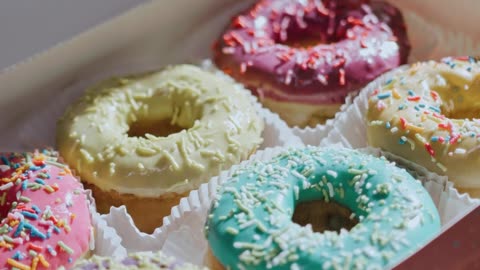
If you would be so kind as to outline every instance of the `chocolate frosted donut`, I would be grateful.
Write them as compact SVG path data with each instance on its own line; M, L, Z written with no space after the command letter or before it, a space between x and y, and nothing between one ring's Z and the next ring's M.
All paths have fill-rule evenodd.
M290 125L304 126L317 124L333 116L350 92L357 90L381 74L406 62L410 49L403 18L399 10L387 3L374 1L346 0L339 1L261 0L250 9L234 18L229 26L214 46L214 60L219 67L252 90L260 99L265 106L280 114Z

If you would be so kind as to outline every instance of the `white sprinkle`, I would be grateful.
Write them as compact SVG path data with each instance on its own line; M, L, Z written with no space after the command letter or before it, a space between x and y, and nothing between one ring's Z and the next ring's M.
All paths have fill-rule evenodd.
M334 196L334 192L333 185L329 182L327 182L327 186L329 190L329 196L332 197Z
M0 185L0 189L1 191L6 190L13 186L14 185L13 182L8 182L8 183L1 186Z
M331 170L327 170L326 173L334 178L337 178L338 174L337 172Z
M390 132L393 134L397 132L398 131L398 127L394 127L392 128L391 128Z
M460 148L458 148L454 150L455 154L462 155L466 154L466 149Z
M2 164L1 166L0 164L0 172L4 172L10 169L11 168L7 165Z

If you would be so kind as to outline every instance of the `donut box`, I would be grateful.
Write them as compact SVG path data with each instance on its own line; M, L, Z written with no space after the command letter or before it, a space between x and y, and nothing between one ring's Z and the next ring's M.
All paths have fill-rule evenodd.
M0 147L5 150L20 151L54 144L55 121L73 99L77 98L85 88L94 82L109 76L149 70L170 64L194 62L210 57L211 45L231 17L254 1L212 0L193 1L179 0L173 3L164 1L152 1L136 8L26 61L3 71L0 75L0 82L3 88L0 104L4 112L0 117L0 128L5 131L0 136ZM107 227L97 241L97 254L105 255L120 254L130 251L155 250L162 249L167 253L201 265L203 258L201 253L206 247L201 230L210 194L214 188L231 171L226 171L186 197L172 210L172 214L164 219L164 225L151 235L144 234L138 231L124 208L113 209L111 213L100 218L103 227ZM391 1L403 11L413 47L410 62L450 55L480 55L480 35L476 28L475 11L479 5L473 0L463 0L455 4L456 12L452 15L452 3L448 1L427 0L423 1ZM480 236L475 228L480 227L478 209L472 210L478 202L454 193L457 204L448 205L449 190L447 181L442 182L443 190L432 180L428 185L435 186L439 192L434 200L442 209L442 234L399 266L398 269L408 269L422 265L431 266L440 261L433 257L449 253L451 257L444 255L438 269L447 264L454 268L466 267L455 262L469 259L474 270L480 260L480 255L475 256L480 246ZM265 160L282 151L280 147L303 145L298 136L307 144L318 145L342 144L347 147L358 148L364 147L364 142L357 143L343 134L355 134L355 123L339 124L338 119L348 119L354 117L349 110L355 102L353 98L334 119L325 125L307 129L289 128L274 114L267 112L266 144L248 161ZM107 244L105 239L116 239L112 245ZM362 135L355 138L362 141ZM40 119L50 119L46 123ZM453 247L455 252L448 252ZM112 238L108 235L119 235Z

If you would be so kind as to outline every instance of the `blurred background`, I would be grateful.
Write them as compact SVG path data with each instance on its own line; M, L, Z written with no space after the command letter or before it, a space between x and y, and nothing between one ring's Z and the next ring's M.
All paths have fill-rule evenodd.
M114 16L122 13L147 0L28 0L0 0L0 70L16 63L45 50L86 30L93 26L105 21Z

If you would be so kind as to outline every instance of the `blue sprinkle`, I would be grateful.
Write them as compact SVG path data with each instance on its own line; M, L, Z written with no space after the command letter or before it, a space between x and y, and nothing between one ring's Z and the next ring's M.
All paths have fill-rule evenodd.
M438 113L440 113L441 112L439 108L433 106L429 106L429 109Z
M21 190L22 188L22 190L26 190L27 189L28 181L29 180L26 180L22 182Z
M415 110L420 111L420 109L417 104L416 106L415 104L414 108Z
M391 95L391 92L384 92L386 93L381 93L377 95L377 98L380 99L385 99L391 97L392 93Z
M31 219L37 220L38 219L38 215L36 214L30 213L32 212L22 211L21 214L25 217Z
M73 260L70 256L68 259L69 264L70 263L74 262L73 261Z
M445 141L448 141L446 142L450 141L450 137L448 134L445 138Z
M469 72L473 71L472 70L472 68L471 67L467 67L466 71L467 70Z
M30 231L30 235L33 237L37 237L44 240L45 239L47 238L46 235L36 229L37 228L32 227L32 229Z
M57 176L56 179L60 180L64 179L60 176Z
M35 181L35 182L40 184L45 185L45 181L41 180L43 179L36 178Z
M406 142L407 141L401 138L399 140L399 144L404 145Z
M23 229L25 225L24 221L22 220L21 220L18 225L16 231L14 233L14 237L18 237L23 230Z
M389 129L391 128L391 126L390 122L386 122L386 128Z
M16 251L16 252L12 257L12 259L18 260L22 260L23 258L23 257L20 251Z
M388 84L392 83L393 79L390 79L386 81L385 84L386 85L390 85Z
M469 56L469 59L468 59L470 63L475 63L476 61L474 57Z
M425 108L426 106L426 105L422 103L417 105L421 108Z
M39 207L35 205L32 205L31 207L37 214L41 213L41 211Z
M398 108L398 110L402 110L405 109L406 106L404 104L400 104Z
M47 231L46 236L48 240L51 236L51 232L49 231Z
M436 142L440 139L436 136L432 136L431 139L432 142Z
M473 131L470 135L470 137L474 138L476 135Z
M41 167L36 166L32 165L32 167L31 165L29 169L32 171L37 171L41 169Z
M414 94L413 90L408 90L408 95L411 96L415 96L415 92Z
M60 229L56 226L53 226L53 228L56 233L60 233Z
M2 161L4 165L10 166L10 163L6 157L2 155L1 158Z

